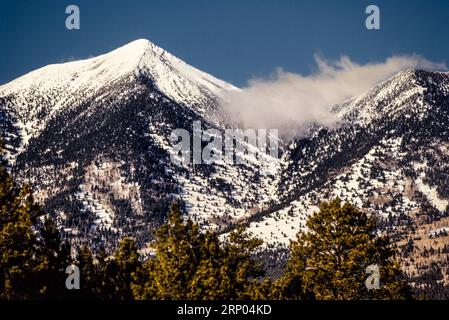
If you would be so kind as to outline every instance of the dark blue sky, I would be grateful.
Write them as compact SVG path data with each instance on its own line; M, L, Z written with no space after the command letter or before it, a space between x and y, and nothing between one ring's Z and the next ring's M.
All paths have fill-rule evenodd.
M394 54L420 54L433 61L449 62L449 0L388 0L384 1L342 0L148 0L109 1L101 0L40 0L36 1L0 0L0 84L7 82L38 67L71 59L78 59L104 53L138 38L147 38L192 65L225 80L240 86L252 77L269 75L277 66L293 72L309 73L315 69L313 55L318 53L330 60L345 54L359 62L381 61ZM379 5L381 12L381 31L368 31L365 27L365 7L370 4ZM70 31L65 28L65 7L70 4L79 5L81 12L81 31Z

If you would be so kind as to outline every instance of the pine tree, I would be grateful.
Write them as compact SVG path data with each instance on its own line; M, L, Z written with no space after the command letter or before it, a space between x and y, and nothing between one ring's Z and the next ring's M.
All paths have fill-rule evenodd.
M173 205L167 222L157 232L154 246L155 254L145 265L145 282L140 286L133 286L134 295L138 299L190 299L195 300L204 299L208 300L219 299L242 299L251 297L253 285L257 282L257 278L263 274L260 266L252 257L253 252L261 244L260 240L253 239L241 228L231 234L228 241L222 243L219 239L217 234L210 232L200 232L198 225L189 220L184 220L182 216L178 205Z
M45 267L45 262L40 256L36 255L37 249L37 245L36 235L32 227L32 217L36 217L41 212L35 204L30 188L26 185L21 188L17 187L10 175L8 173L2 160L0 167L0 277L0 299L19 299L36 298L40 296L44 290L35 279L36 275Z
M93 267L95 268L95 276L96 278L94 292L96 297L101 299L108 300L117 299L117 288L115 279L116 275L115 273L117 270L112 257L108 256L104 248L102 246L96 256L96 262Z
M249 299L253 297L255 288L259 286L258 280L264 276L264 271L260 263L253 256L257 249L263 244L262 240L252 237L246 232L244 227L240 226L229 235L229 241L225 242L224 249L226 254L222 264L223 265L225 278L231 280L228 286L228 298L233 299Z
M80 290L74 290L73 294L75 298L86 300L95 299L101 299L103 291L98 277L99 273L96 265L94 262L94 258L92 253L89 247L84 245L79 249L75 264L79 268L80 274Z
M147 262L146 268L149 274L149 282L145 283L146 288L143 291L143 295L138 298L151 299L171 299L175 300L184 299L188 299L189 295L191 281L201 260L201 246L203 241L203 236L200 232L199 227L190 220L184 221L181 214L179 206L175 203L171 209L167 223L161 226L156 233L156 240L154 246L156 253L155 257Z
M110 261L105 272L105 274L110 276L109 279L114 285L114 291L109 293L111 294L110 298L117 300L129 300L133 299L133 287L136 285L133 281L139 281L142 265L139 259L139 255L137 247L133 239L129 238L123 238L120 242L118 247L114 255L114 259Z
M230 283L230 279L224 271L224 252L220 246L220 242L216 234L207 232L202 240L200 252L200 258L189 284L189 290L187 296L188 299L197 300L210 300L223 299L229 295L228 284Z
M308 233L298 233L297 240L291 243L291 256L287 266L286 274L280 281L282 289L281 297L289 299L334 299L341 300L364 299L402 299L411 298L410 290L403 279L400 269L394 259L394 251L388 237L378 235L375 220L348 203L343 204L337 199L330 202L323 202L320 206L320 210L312 215L307 222ZM365 272L369 265L377 265L380 270L380 289L367 290L365 282L369 275Z
M46 218L42 226L39 230L40 237L38 254L45 260L45 267L38 276L37 281L41 281L44 288L44 297L47 299L66 299L72 296L70 292L66 287L65 282L67 275L65 272L66 268L73 263L70 253L70 247L67 242L62 240L56 225L51 219Z

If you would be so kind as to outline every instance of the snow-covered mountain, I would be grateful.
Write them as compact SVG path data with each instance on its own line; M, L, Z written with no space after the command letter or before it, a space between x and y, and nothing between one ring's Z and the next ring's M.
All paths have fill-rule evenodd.
M68 238L76 242L89 242L93 245L112 248L120 237L134 236L142 248L151 240L151 231L162 222L172 201L181 200L187 213L204 227L226 232L238 223L245 223L254 234L264 239L270 247L288 244L298 231L305 229L305 221L321 201L335 197L350 201L379 218L379 228L392 234L400 246L406 246L408 273L421 275L429 261L421 260L430 243L447 243L449 239L444 231L449 228L449 74L407 69L363 94L332 108L341 120L341 126L332 130L321 127L311 127L309 136L289 142L280 160L267 156L250 158L248 164L236 165L226 163L176 166L169 159L175 152L169 138L173 130L181 128L191 132L193 121L201 121L204 129L213 128L222 132L233 124L220 109L218 102L225 91L239 89L194 68L146 40L138 40L109 53L92 59L47 66L0 87L0 121L11 170L21 182L30 182L47 212L55 217ZM448 257L442 246L436 262ZM410 240L416 251L410 251Z
M193 121L201 121L203 129L212 128L223 130L232 125L216 103L225 90L240 90L233 86L190 66L147 40L138 40L96 58L44 67L0 87L0 104L2 136L6 144L6 154L12 166L12 170L21 181L30 183L47 211L56 217L69 238L113 247L117 239L126 236L135 236L143 247L151 238L152 228L162 222L172 201L182 200L188 213L202 225L215 228L223 228L248 216L254 206L268 199L277 164L277 159L260 161L256 158L250 159L249 164L235 166L224 162L217 165L186 165L179 167L169 160L174 151L169 138L173 129L185 129L191 132Z
M180 104L188 106L203 116L212 117L214 113L212 107L216 98L220 96L223 90L238 90L237 88L190 66L147 40L140 39L133 42L109 53L90 59L60 64L50 65L32 72L1 87L0 94L14 107L9 111L14 113L18 121L17 126L20 130L22 143L26 144L31 137L37 135L46 127L47 121L60 112L65 112L90 99L101 101L108 92L107 88L114 88L125 83L133 83L138 79L150 81L155 90L163 93L166 97ZM131 87L115 93L120 98L124 97L128 99L139 88Z
M411 282L421 286L435 287L438 283L449 283L449 235L444 232L449 224L449 74L416 70L405 70L361 95L333 108L343 122L339 129L313 128L309 137L292 141L281 160L273 206L252 217L248 223L250 231L272 245L287 245L299 230L305 230L307 217L318 208L319 202L337 197L355 204L364 211L378 217L380 230L388 233L394 238L402 253L401 263Z
M268 223L268 227L255 232L270 242L288 242L304 224L309 212L316 210L318 201L338 196L384 218L392 218L419 212L431 212L437 215L445 213L449 202L449 192L447 162L449 154L449 127L449 74L416 70L405 70L362 95L332 108L343 122L337 130L329 130L321 127L312 129L309 137L292 141L283 156L277 183L276 207L282 206L281 210L267 211L261 222L253 223L253 226Z

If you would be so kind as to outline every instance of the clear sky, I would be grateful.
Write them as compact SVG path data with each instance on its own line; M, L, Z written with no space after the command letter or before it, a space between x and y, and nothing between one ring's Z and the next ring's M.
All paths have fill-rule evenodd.
M390 56L400 54L419 54L435 62L449 62L449 0L371 0L145 0L110 1L100 0L29 0L0 0L0 85L37 68L52 63L84 58L101 54L139 38L146 38L194 66L241 87L252 77L268 76L278 67L289 71L307 74L313 71L315 66L313 55L317 53L329 59L335 59L344 54L361 63L381 61ZM368 31L365 27L365 8L371 4L379 5L381 12L381 30ZM65 8L71 4L79 5L81 13L81 29L77 31L65 29Z

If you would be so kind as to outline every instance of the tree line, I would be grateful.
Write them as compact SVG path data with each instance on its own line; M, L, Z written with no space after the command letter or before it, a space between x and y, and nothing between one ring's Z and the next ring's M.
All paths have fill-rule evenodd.
M210 231L201 230L199 226L183 215L178 204L173 204L166 222L155 233L155 239L143 255L132 238L123 238L114 253L109 256L104 249L94 255L87 245L73 248L62 239L56 225L37 205L28 186L17 186L3 164L0 168L0 299L86 299L119 300L187 299L192 300L295 299L412 299L412 291L405 281L395 257L395 251L389 238L378 234L375 220L348 203L343 203L338 199L321 203L319 210L311 216L307 222L308 233L298 233L296 240L291 242L289 259L284 272L278 279L270 279L255 254L264 246L260 239L254 238L242 227L238 227L226 237ZM80 288L69 290L66 285L68 277L66 270L72 264L79 268ZM368 268L371 264L379 268L379 288L373 289L366 285Z

